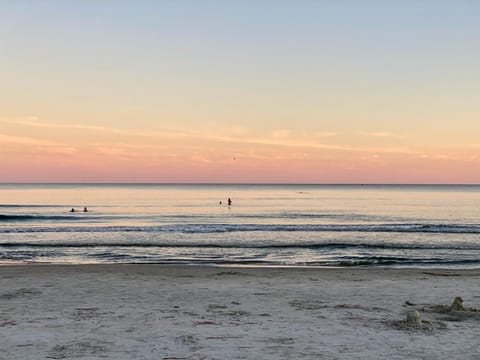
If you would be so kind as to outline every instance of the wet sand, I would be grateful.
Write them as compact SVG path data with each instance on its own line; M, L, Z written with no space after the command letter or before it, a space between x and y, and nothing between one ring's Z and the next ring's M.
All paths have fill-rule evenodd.
M0 359L234 359L480 359L480 312L476 311L480 306L480 270L402 269L323 269L243 268L149 265L9 265L0 267ZM406 323L406 313L416 309L421 318L417 324ZM457 295L463 297L465 309L452 310L449 306Z

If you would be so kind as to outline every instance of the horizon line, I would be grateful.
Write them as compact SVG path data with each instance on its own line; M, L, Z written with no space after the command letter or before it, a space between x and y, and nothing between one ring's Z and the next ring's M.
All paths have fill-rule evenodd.
M0 185L284 185L298 185L321 186L480 186L480 183L371 183L367 182L349 183L305 183L263 182L238 182L240 183L232 182L22 182L24 181L16 182L4 182L0 181Z

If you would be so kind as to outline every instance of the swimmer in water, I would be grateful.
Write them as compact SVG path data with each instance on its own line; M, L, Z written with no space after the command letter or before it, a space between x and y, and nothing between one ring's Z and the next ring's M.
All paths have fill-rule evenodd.
M88 212L88 211L87 207L84 207L83 212Z
M75 209L73 208L69 211L73 213L74 211L75 213Z

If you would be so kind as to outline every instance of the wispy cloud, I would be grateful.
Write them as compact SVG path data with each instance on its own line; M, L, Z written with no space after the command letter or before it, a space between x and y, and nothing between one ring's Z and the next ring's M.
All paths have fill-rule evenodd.
M417 156L422 159L435 160L444 161L465 162L469 162L476 161L480 158L478 155L456 154L437 153L433 154L426 154L424 153Z
M41 139L34 138L30 137L8 135L4 134L0 134L0 142L3 143L17 144L18 145L33 146L41 148L44 153L54 154L61 155L72 155L77 153L78 149L69 145L58 142Z
M285 137L281 138L269 136L263 137L235 138L219 134L208 134L207 136L213 140L227 142L243 143L261 145L267 145L283 147L291 147L330 150L353 152L376 153L392 153L413 154L417 154L418 152L408 147L361 147L346 145L327 144L312 140L303 138Z
M0 118L0 123L3 123L19 125L35 127L50 128L64 129L83 130L109 133L113 134L146 137L185 137L189 136L189 132L179 130L151 131L139 131L102 126L98 126L79 124L64 124L40 121L38 120L33 121L29 118L14 119L4 118Z
M58 142L51 141L47 140L29 137L1 134L0 135L0 141L8 143L11 143L27 145L32 145L50 147L61 147L65 146L65 144Z
M78 153L79 153L78 149L74 147L68 146L62 146L60 147L48 147L43 149L46 153L58 155L74 155Z
M263 145L267 146L286 147L303 148L350 152L371 153L388 153L417 154L417 152L408 147L365 147L337 144L327 144L320 141L320 138L334 136L338 133L329 131L323 132L315 132L311 134L302 134L296 133L288 129L279 129L258 135L252 135L252 131L242 127L223 130L211 131L206 131L179 129L173 129L146 131L139 131L124 129L119 129L111 127L76 124L63 124L39 121L28 118L14 119L0 118L0 122L27 126L57 128L103 132L114 134L159 139L196 139L217 142L236 144ZM394 134L383 132L377 132L373 133L363 133L372 136L394 137ZM116 151L113 147L110 151L112 156ZM117 155L121 152L118 148Z
M213 160L201 155L195 155L191 157L191 160L195 162L204 163L212 163L213 161Z
M317 131L310 134L314 137L317 138L331 137L339 135L337 132L328 131L320 132Z
M132 156L132 152L120 147L103 146L99 146L95 148L95 153L98 155L114 156L119 157L130 157Z
M371 132L365 131L360 131L359 133L364 136L374 137L393 138L402 138L405 136L397 134L385 131L375 131Z

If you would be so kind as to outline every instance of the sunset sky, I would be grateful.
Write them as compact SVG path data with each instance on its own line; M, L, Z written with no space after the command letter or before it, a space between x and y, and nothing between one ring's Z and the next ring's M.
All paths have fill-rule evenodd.
M22 0L0 2L0 182L219 182L334 183L480 183L480 2L471 0L360 1L356 0L320 1L212 1Z

